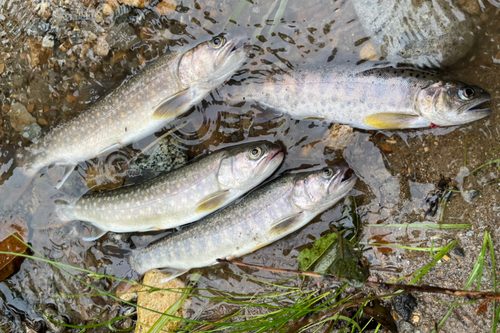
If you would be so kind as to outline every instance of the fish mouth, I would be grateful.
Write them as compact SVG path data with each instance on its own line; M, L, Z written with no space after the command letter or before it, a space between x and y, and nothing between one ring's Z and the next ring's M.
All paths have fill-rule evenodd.
M352 169L348 165L347 163L341 163L339 166L339 174L337 178L333 187L336 193L341 196L346 193L350 191L354 186L357 180L357 177Z
M472 121L481 119L490 115L494 112L491 108L482 108L480 107L482 104L491 100L491 95L487 97L486 97L470 106L468 109L463 112L464 116L466 116L472 120Z

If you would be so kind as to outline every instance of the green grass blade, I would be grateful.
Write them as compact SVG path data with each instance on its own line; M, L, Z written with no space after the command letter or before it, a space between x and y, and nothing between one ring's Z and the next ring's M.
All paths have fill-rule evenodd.
M471 224L448 224L428 223L412 223L408 224L365 224L366 227L383 227L406 228L426 228L447 229L452 229L469 228L473 225Z
M444 249L446 247L436 247L428 248L416 247L412 247L394 244L377 243L359 242L359 244L361 244L371 246L377 246L392 247L410 250L428 252L433 250L436 251L440 251Z

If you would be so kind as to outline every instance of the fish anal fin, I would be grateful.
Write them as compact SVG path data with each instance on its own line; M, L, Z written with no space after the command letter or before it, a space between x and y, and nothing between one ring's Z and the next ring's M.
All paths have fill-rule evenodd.
M159 104L155 109L154 113L152 117L157 120L165 120L173 118L185 112L192 102L190 91L189 89L185 89L185 90L178 92Z
M86 228L90 231L90 235L87 237L82 237L82 240L90 242L95 241L107 233L107 230L104 230L98 227L91 225L86 225Z
M295 229L296 227L302 223L304 215L303 213L300 213L293 215L286 218L274 224L270 230L269 229L269 234L273 236L277 236Z
M220 191L203 198L195 210L196 213L204 213L211 212L221 207L226 203L229 198L229 191L225 190L227 191Z
M177 277L182 275L188 271L188 269L183 269L165 268L161 268L157 270L161 271L164 274L170 274L170 276L166 278L159 281L161 283L165 283Z
M108 155L111 151L113 151L117 149L123 145L123 143L116 143L112 145L106 148L105 148L99 152L96 156L96 157L100 157Z
M76 166L76 164L71 164L73 165L66 165L64 168L64 174L55 187L55 188L59 190L63 185L65 182L69 177L74 170Z
M364 123L372 127L380 129L397 129L414 128L427 127L432 123L425 118L417 115L402 114L396 113L378 113L366 117L364 120Z

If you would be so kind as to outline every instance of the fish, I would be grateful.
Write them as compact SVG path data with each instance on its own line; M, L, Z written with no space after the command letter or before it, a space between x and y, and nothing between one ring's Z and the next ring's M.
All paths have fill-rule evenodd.
M217 263L217 259L236 258L252 252L274 242L303 227L316 216L332 206L341 199L346 196L356 183L357 178L345 162L319 170L283 175L253 191L240 201L197 222L146 246L132 251L128 257L128 261L132 269L140 275L152 269L160 269L171 274L168 279L174 278L193 268L209 266Z
M60 165L65 169L64 175L57 187L59 188L78 163L99 156L103 156L114 150L139 140L159 130L200 101L215 88L221 85L233 75L242 65L246 59L251 46L246 44L247 37L240 29L225 33L222 33L187 50L175 51L165 55L147 66L138 74L127 80L91 105L77 116L61 123L40 140L26 148L20 155L19 176L21 184L9 185L13 188L25 186L26 178L31 180L43 166Z
M254 101L263 106L279 110L299 119L314 120L323 120L365 130L376 129L384 129L388 130L460 125L484 118L493 113L490 108L475 108L492 98L490 93L478 86L433 71L410 68L401 68L386 66L360 70L356 65L337 65L298 69L294 71L274 73L264 77L250 78L240 85L224 86L218 89L220 97L231 104L249 100Z
M259 141L223 149L198 159L187 165L149 180L140 184L83 196L72 204L58 200L56 207L56 215L62 222L77 220L89 222L92 226L90 230L91 236L83 238L87 241L96 240L109 231L116 232L137 232L175 228L200 219L216 210L226 206L261 183L277 170L285 157L280 144Z

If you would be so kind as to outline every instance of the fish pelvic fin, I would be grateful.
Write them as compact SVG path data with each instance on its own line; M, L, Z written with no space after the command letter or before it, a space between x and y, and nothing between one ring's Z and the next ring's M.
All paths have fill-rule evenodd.
M186 111L190 107L192 102L191 93L191 89L186 89L171 96L167 99L159 104L155 109L154 113L152 117L156 120L165 120L172 119L180 115Z
M170 275L170 276L166 278L159 281L161 283L165 283L177 277L182 275L188 271L188 269L180 269L166 268L157 269L163 273L171 274Z
M83 237L82 238L83 241L91 242L95 241L100 238L108 232L109 231L100 228L96 226L88 224L85 224L86 229L88 229L90 234L89 236Z
M218 209L223 206L229 200L230 194L228 190L224 191L220 191L206 197L202 199L202 200L199 204L195 210L196 213L206 213L214 211Z
M372 127L380 129L399 129L414 128L429 127L431 124L431 122L425 118L417 115L402 114L396 113L379 113L368 116L364 119L364 123Z
M269 235L274 236L278 236L291 231L295 230L298 226L302 224L304 218L304 214L301 212L302 213L295 214L284 219L279 221L273 225L269 231Z

